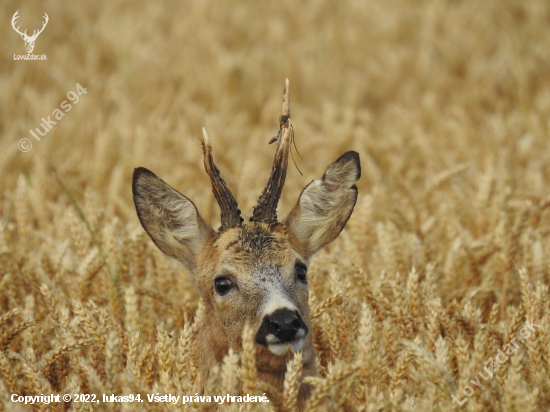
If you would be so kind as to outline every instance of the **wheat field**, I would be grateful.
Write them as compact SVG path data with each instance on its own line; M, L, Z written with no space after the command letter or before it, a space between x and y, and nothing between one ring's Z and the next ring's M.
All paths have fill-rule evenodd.
M176 406L163 402L23 404L11 397L57 394L142 394L194 396L197 373L196 334L203 321L199 298L186 271L156 248L139 224L132 200L131 178L134 167L145 166L194 201L203 218L217 229L221 219L202 162L199 136L204 125L211 136L216 162L247 219L269 175L274 148L267 143L277 130L284 78L290 78L293 122L299 155L294 155L303 177L291 162L278 216L288 214L305 184L321 177L327 165L348 149L360 152L362 168L358 201L349 224L337 240L316 255L308 272L314 338L320 376L307 379L314 389L306 411L541 411L550 409L550 311L548 295L550 272L550 5L546 0L411 0L164 2L19 2L7 0L0 3L0 337L0 411L162 411L167 410L294 411L301 378L300 355L290 361L282 394L255 381L254 347L249 335L211 374L203 395L237 395L239 386L270 399L270 403L179 402ZM21 30L39 28L45 11L50 21L36 41L34 53L48 55L44 61L14 61L13 55L26 54L24 42L9 24L17 9ZM39 142L29 133L59 108L71 90L79 99ZM33 149L23 153L17 146L21 138L29 138ZM87 93L77 94L77 82Z

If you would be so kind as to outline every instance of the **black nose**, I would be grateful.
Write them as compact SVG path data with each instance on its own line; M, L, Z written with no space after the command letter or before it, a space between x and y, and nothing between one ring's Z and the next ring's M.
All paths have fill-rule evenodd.
M271 334L275 336L280 342L284 342L292 340L296 337L297 332L301 327L307 334L307 328L299 313L285 309L276 310L272 315L264 317L262 328L267 332L266 335Z

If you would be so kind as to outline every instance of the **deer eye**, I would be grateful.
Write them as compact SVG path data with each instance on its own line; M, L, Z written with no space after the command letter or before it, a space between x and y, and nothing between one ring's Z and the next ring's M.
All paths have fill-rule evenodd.
M220 295L224 295L229 292L229 291L232 287L233 286L231 280L225 277L220 277L215 279L215 288L216 292Z
M295 271L297 278L301 281L305 283L307 283L307 277L306 279L307 270L307 266L304 264L300 262L297 262L295 266Z

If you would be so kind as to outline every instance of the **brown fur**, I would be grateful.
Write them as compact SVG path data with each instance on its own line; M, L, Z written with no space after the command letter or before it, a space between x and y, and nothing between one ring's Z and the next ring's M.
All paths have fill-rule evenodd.
M212 366L221 362L231 346L237 353L242 345L242 337L245 320L255 330L259 330L263 320L261 309L273 288L278 288L297 308L309 330L303 345L303 376L316 375L316 360L311 338L311 327L307 285L296 279L295 266L297 260L307 264L316 251L335 239L344 227L354 207L357 195L355 183L360 177L359 155L348 151L330 166L321 180L314 181L305 188L296 205L283 224L254 223L228 229L217 233L203 221L193 203L146 169L140 168L135 170L133 186L135 204L141 223L156 245L166 254L179 260L191 270L194 282L205 304L204 322L198 334L200 347L199 362L200 371L199 385L203 386ZM275 355L266 346L256 343L256 365L260 379L282 390L287 364L292 354ZM238 290L222 297L215 295L214 282L219 275L230 278ZM299 405L310 393L307 386L300 389Z

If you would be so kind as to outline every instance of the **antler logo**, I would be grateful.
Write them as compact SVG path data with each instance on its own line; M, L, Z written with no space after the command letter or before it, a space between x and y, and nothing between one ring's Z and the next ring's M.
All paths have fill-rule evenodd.
M28 54L32 53L36 40L39 34L43 31L47 24L49 20L48 16L45 12L45 21L42 28L38 31L34 30L32 36L28 36L25 29L25 33L20 32L18 27L15 26L16 20L19 16L18 15L18 11L16 11L12 19L12 26L16 32L20 34L26 44L25 46Z

